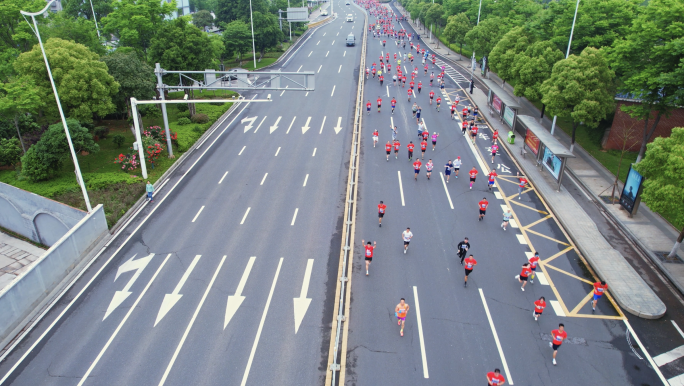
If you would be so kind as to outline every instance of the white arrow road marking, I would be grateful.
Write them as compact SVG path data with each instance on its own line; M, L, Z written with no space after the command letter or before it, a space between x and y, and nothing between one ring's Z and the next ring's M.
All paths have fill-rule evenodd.
M296 117L297 116L293 117L291 124L289 126L287 132L286 130L286 134L289 134L290 130L293 125L294 122L296 118Z
M327 117L325 115L322 123L321 128L319 132L319 134L322 134L323 128Z
M227 305L225 316L224 325L224 330L246 297L242 296L242 294L247 280L253 266L256 256L251 256L241 278L235 293L233 296L228 296Z
M299 298L294 298L294 308L295 330L295 334L297 333L303 319L307 311L312 299L306 297L307 295L314 259L308 259L307 264L305 271L303 282Z
M255 134L257 131L263 123L267 117L265 116L256 128L254 132Z
M337 134L342 130L341 123L341 117L338 117L338 120L336 128L335 126L334 129L336 134Z
M276 122L273 126L270 126L270 133L273 133L278 127L278 123L280 122L281 118L281 116L279 116Z
M310 128L309 124L311 120L311 117L308 117L306 122L305 126L302 127L302 132L303 134L307 132Z
M156 326L170 310L181 298L183 295L179 293L191 273L195 267L201 256L197 254L187 269L174 289L172 293L165 295L163 300L155 322L154 326Z
M134 270L137 270L121 291L116 291L111 302L110 303L103 319L104 320L131 294L130 289L145 268L154 256L153 252L152 254L134 261L137 254L119 267L116 275L114 281L123 273Z
M96 358L92 362L90 366L80 381L79 380L78 386L82 386L88 378L90 374L97 364L107 349L111 344L116 336L119 332L131 314L137 307L138 304L160 272L172 254L168 254L152 277L128 311L116 329L112 334L109 339Z
M246 123L244 122L249 122L249 125L248 125L244 127L244 131L245 133L250 130L253 126L253 122L257 119L257 116L249 118L243 118L241 121L242 124Z

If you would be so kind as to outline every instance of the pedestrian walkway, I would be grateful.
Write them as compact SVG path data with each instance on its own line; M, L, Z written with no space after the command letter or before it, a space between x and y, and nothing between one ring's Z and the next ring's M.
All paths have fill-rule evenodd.
M46 251L29 243L11 236L5 233L0 232L0 291L4 288L23 272Z

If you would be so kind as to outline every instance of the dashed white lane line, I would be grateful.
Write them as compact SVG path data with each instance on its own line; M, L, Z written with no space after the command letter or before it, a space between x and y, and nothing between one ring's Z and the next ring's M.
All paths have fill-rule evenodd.
M444 189L448 199L451 209L453 210L454 208L450 195L448 191L447 186L445 181L444 176L442 172L440 172L440 174Z
M276 152L274 156L276 156L277 157L281 148L282 147L279 147Z
M254 133L256 133L267 117L265 116L254 131Z
M324 36L328 33L327 32L322 35Z
M309 92L308 91L305 95L305 97L308 96Z
M327 116L324 116L324 118L320 129L319 134L323 134L322 133L324 126ZM334 89L333 90L334 92Z
M333 96L336 86L335 84L334 86L331 93L331 98Z
M524 237L524 236L520 234L516 234L516 236L520 244L525 244L526 246L527 242Z
M400 193L401 197L402 206L405 206L404 196L402 184L401 178L401 174L399 170L398 172L398 176Z
M238 155L241 155L245 149L246 148L246 144L241 150Z
M550 300L549 302L557 316L565 317L566 315L563 309L558 301L554 300Z
M320 39L317 44L315 45L319 45L320 41Z
M514 385L501 345L493 322L486 300L483 293L483 289L479 288L479 291L485 310L495 341L506 375L509 385Z
M418 330L419 334L419 338L421 350L421 354L423 369L424 378L429 378L428 368L427 363L424 340L423 333L421 316L420 311L419 300L416 286L413 286L414 299L415 303Z
M225 254L221 260L202 297L186 329L174 353L158 386L163 386L180 351L199 313L202 306L205 301L207 296L213 285L217 276L223 265L227 256Z
M318 68L317 73L320 73L321 67L322 69L322 63L319 67L319 70Z
M306 174L305 179L303 185L303 187L305 187L307 183L309 176L309 174Z
M194 217L192 221L192 223L194 223L200 214L203 210L205 206L202 206Z
M314 148L312 156L313 158L315 156L317 148Z
M338 71L339 74L341 71L342 65L340 65Z
M313 52L312 50L308 56L309 58Z
M251 350L247 365L242 379L241 386L245 386L246 384L250 369L252 364L259 340L267 314L279 274L282 265L283 259L281 256L272 284L262 316L257 332L253 346Z
M221 184L225 177L227 176L228 172L229 171L226 171L218 183L219 184Z
M265 173L264 177L263 177L261 182L260 185L263 185L268 174L269 173Z
M335 40L334 39L331 45L334 45Z
M294 121L295 123L296 116L294 117L293 118L290 125L289 126L287 132L286 130L286 134L289 134L290 130L293 125Z
M328 50L325 57L328 57L329 53L329 52Z
M343 55L343 57L346 56L346 50Z
M386 86L387 94L388 99L390 96L388 85Z
M286 88L281 92L280 96L282 97L284 93L289 86L290 85L286 85Z
M295 223L298 211L298 208L296 208L292 219L291 225L292 227Z
M537 271L536 273L535 271L535 276L538 280L541 285L550 285L545 275L542 271Z
M240 223L240 225L243 225L245 221L247 216L251 209L251 207L248 207Z
M339 32L338 31L336 36L339 36Z
M300 65L300 66L297 71L298 73L300 71L303 66L304 65Z

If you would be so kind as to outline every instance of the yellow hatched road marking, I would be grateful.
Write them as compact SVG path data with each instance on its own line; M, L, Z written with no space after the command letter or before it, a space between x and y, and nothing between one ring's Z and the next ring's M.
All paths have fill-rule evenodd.
M574 278L578 280L582 281L591 285L592 284L594 284L592 282L583 278L577 276L568 272L548 264L543 264L544 267L548 267L553 269L554 270Z
M571 250L573 250L573 248L574 247L570 246L565 249L544 260L541 260L542 263L547 264L551 261L560 256L570 251Z
M548 215L530 224L523 226L523 228L527 230L528 229L552 217L551 215Z
M578 314L576 313L591 299L593 294L593 289L570 313L572 315Z
M539 210L518 202L508 197L503 198L509 203L512 203L517 205L528 209L542 214L548 214L548 212Z
M534 234L547 239L563 245L569 246L570 245L566 243L558 240L551 237L535 231L530 229L526 229L527 232Z

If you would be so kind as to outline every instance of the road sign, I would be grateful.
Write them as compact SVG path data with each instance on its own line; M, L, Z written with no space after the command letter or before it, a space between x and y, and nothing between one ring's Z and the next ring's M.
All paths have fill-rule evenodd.
M305 7L289 8L288 6L287 11L287 22L308 22L308 9Z

